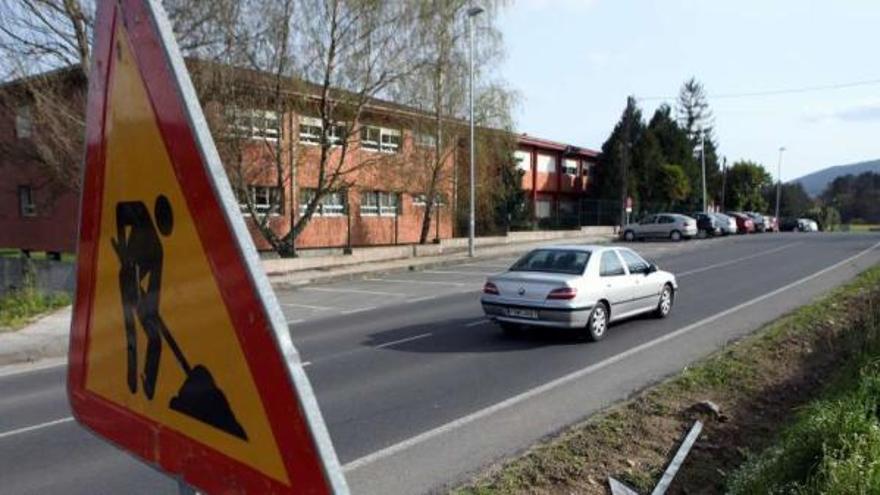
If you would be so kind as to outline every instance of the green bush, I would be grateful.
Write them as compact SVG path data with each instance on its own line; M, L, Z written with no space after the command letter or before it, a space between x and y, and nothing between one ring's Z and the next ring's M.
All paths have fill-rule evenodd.
M839 396L814 403L801 413L795 423L783 433L778 444L750 460L731 477L728 487L731 494L769 493L774 494L857 494L880 493L880 419L877 414L880 403L880 361L876 361L864 367L855 381L855 390L838 391Z
M33 288L25 288L0 297L0 332L4 329L13 329L27 322L34 317L51 310L70 304L70 297L64 293L44 294Z

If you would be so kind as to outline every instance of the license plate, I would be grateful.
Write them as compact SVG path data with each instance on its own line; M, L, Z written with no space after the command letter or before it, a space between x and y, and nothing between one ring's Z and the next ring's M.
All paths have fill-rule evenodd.
M537 318L537 310L526 309L508 308L508 316L513 317L533 319Z

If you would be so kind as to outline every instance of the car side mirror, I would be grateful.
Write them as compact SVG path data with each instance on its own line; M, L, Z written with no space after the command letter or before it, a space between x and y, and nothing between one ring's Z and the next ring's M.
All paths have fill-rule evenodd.
M658 267L655 264L651 263L648 267L646 271L645 270L645 275L650 275L650 274L658 271Z

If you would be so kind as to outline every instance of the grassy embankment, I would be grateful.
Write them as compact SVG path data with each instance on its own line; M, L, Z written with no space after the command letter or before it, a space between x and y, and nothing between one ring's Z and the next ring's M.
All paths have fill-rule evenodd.
M672 486L670 493L880 493L880 312L880 265L812 304L805 306L692 366L685 371L532 448L519 457L487 470L470 484L454 491L459 494L496 494L519 493L576 494L607 493L607 476L614 476L646 494L650 492L680 440L695 419L703 419L707 425ZM707 399L719 405L723 415L717 419L696 410L694 404Z

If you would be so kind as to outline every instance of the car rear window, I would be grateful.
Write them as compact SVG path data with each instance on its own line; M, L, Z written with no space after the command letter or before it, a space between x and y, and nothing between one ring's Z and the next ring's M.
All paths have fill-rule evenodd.
M519 260L511 267L510 271L526 271L560 273L577 274L582 274L589 260L590 252L584 251L549 249L538 249L528 253Z

